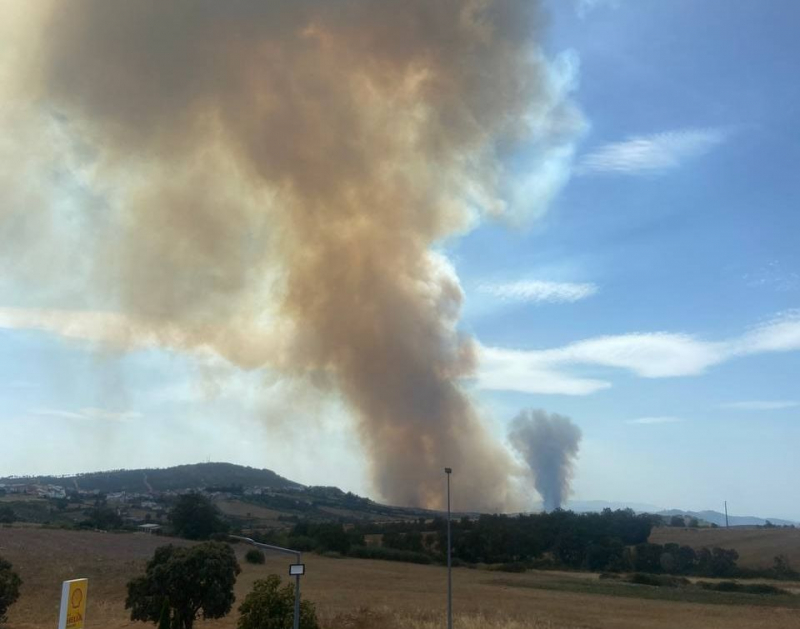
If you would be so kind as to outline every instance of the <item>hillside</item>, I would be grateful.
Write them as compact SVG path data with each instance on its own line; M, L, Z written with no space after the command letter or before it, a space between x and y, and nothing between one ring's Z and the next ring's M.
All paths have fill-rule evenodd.
M86 519L87 512L95 503L98 493L104 494L108 502L129 525L143 523L148 517L162 523L177 494L189 491L205 491L232 521L245 528L282 527L299 518L316 521L406 520L436 515L428 510L383 505L333 487L307 487L282 477L269 470L252 468L226 463L204 463L159 469L116 470L61 477L52 476L0 478L0 505L12 510L17 520L32 523L58 525L74 525Z
M743 567L756 568L767 568L771 566L775 556L786 555L791 565L800 568L800 529L788 528L739 527L731 528L683 528L661 527L653 529L650 541L657 544L674 543L691 546L696 549L704 547L718 547L735 549L740 554L739 565Z
M105 493L124 492L150 493L155 492L205 489L210 486L221 487L240 486L244 487L291 488L300 488L300 484L282 477L269 469L260 469L225 463L201 463L166 468L104 471L68 476L45 476L0 478L0 484L15 484L23 482L34 484L59 486L87 492L96 491Z

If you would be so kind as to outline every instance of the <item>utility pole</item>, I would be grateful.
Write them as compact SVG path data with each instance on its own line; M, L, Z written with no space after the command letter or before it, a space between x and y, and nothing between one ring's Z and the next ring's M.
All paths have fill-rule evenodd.
M725 516L726 528L729 528L728 513L727 505L727 501L724 502L725 508Z
M448 573L447 594L447 629L452 629L452 570L451 553L452 549L451 536L451 515L450 492L450 476L452 472L452 468L446 467L445 471L447 479L447 569Z

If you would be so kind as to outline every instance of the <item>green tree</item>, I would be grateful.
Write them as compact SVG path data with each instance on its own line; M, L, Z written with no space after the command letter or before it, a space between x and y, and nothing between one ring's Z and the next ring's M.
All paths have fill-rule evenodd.
M738 552L733 549L726 549L715 547L711 549L705 548L700 549L697 554L697 573L704 576L724 578L735 576L737 568Z
M19 598L19 589L22 582L20 578L14 570L12 564L0 557L0 623L5 622L7 609Z
M237 629L292 629L294 609L294 586L290 583L281 588L281 578L276 575L270 575L264 580L259 580L254 583L253 590L248 594L243 603L239 608L240 616ZM303 600L300 606L300 629L319 629L314 606L311 602Z
M235 600L233 589L237 576L241 571L233 551L229 545L219 542L206 542L189 548L177 547L170 545L158 548L146 567L145 575L132 580L127 584L128 593L124 607L131 610L131 620L155 623L161 629L191 629L199 614L204 619L220 618L229 613Z
M82 528L90 528L104 530L117 529L123 526L123 520L119 515L116 510L105 506L96 506L86 512L87 518L79 523Z
M4 506L0 506L0 524L9 524L13 523L17 520L17 516L12 508L6 505L2 505Z
M187 539L198 540L206 540L216 533L226 533L229 527L218 508L207 498L201 494L191 493L180 496L175 506L171 511L169 517L176 534Z

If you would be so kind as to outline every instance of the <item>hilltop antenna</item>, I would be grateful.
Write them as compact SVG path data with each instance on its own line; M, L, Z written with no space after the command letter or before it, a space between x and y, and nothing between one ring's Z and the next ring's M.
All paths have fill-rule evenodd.
M728 515L727 505L727 501L724 501L725 511L725 516L726 528L729 528Z

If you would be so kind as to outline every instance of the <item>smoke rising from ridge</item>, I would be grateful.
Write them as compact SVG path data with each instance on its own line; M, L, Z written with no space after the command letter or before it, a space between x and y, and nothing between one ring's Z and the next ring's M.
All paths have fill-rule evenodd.
M59 322L38 313L43 329L81 329L70 320L69 309L108 312L113 330L93 336L123 345L155 344L181 350L209 350L246 369L269 368L289 376L321 378L341 391L352 408L377 491L393 503L441 506L441 467L451 465L461 477L463 507L497 509L507 505L512 459L485 428L460 383L475 367L474 342L456 329L463 296L454 268L436 249L444 240L468 231L483 217L539 216L564 182L582 119L569 101L573 63L568 56L553 66L543 58L534 41L542 19L533 0L294 0L290 2L186 0L111 3L106 0L40 1L16 10L16 29L1 72L8 98L0 123L8 133L0 146L0 157L15 156L0 193L0 255L21 257L18 276L47 306L59 308Z
M580 428L571 421L568 417L538 409L528 409L522 411L513 421L510 434L510 440L515 449L523 456L533 475L536 489L543 499L545 511L552 511L561 507L570 494L570 484L582 434Z

